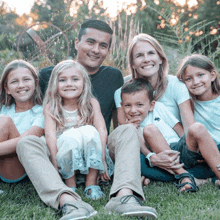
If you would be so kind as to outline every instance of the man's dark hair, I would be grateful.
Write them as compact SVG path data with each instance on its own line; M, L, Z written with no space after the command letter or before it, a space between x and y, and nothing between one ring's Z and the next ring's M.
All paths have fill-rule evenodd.
M121 96L122 98L122 94L130 94L138 92L145 90L148 97L150 101L150 102L154 100L153 91L153 89L150 83L141 78L136 78L138 79L132 79L128 81L122 86L121 92Z
M93 19L92 19L85 21L81 26L80 31L79 29L78 40L81 41L82 36L86 34L86 29L89 28L93 28L110 34L111 35L109 47L111 46L113 30L111 28L106 22L99 20Z

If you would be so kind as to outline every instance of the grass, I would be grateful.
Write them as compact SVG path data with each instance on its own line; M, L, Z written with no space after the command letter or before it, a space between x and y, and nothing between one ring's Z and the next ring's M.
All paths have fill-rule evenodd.
M213 220L220 219L220 192L216 186L209 182L206 185L200 186L200 190L196 193L188 193L182 194L178 192L175 186L171 183L155 182L144 188L144 192L146 199L142 204L145 205L154 207L157 211L159 220L182 220L186 219L195 220L199 219L204 220L208 219ZM22 182L11 184L0 182L0 189L4 190L4 194L0 194L0 220L55 220L60 218L61 216L59 212L45 205L40 199L29 179L25 178ZM93 206L98 212L96 216L90 219L99 220L137 219L139 218L123 217L105 214L104 207L108 201L108 197L110 189L110 186L104 186L103 190L106 195L106 197L99 200L93 201L87 198L83 193L84 187L80 186L78 189L78 194L82 197L83 201L87 202Z

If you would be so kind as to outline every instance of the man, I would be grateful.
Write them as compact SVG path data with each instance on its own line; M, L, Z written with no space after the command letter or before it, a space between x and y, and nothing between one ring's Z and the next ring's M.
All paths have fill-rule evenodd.
M47 148L45 140L33 136L29 136L22 139L18 144L17 149L17 153L21 162L34 186L43 202L57 210L60 206L64 215L60 220L73 219L80 219L89 218L97 213L90 205L82 201L78 194L65 185L49 159L49 152ZM104 116L107 128L109 130L112 113L115 108L114 103L114 93L118 88L122 86L123 82L122 74L118 69L101 65L109 52L112 39L112 30L107 23L97 20L88 20L81 25L78 37L75 42L75 46L77 51L77 61L86 68L90 76L93 88L93 92L100 103L103 116ZM139 167L138 170L130 170L129 172L136 174L131 176L140 176L140 156L139 160L131 161L126 161L122 164L117 165L117 157L121 158L125 158L126 147L120 148L121 145L117 143L117 135L114 135L115 139L111 138L114 143L109 142L113 148L118 149L116 156L115 176L112 187L112 192L117 194L116 197L112 197L106 207L107 210L124 215L151 216L156 217L156 211L148 207L144 207L139 204L139 200L136 196L132 196L133 192L129 184L124 186L123 181L119 185L121 172L127 165L128 162L131 167L134 162L136 167ZM134 180L138 182L139 190L135 193L143 198L143 192L141 186L141 181ZM49 77L42 80L42 82L47 83ZM115 198L119 198L120 195L120 199L115 202ZM129 179L128 175L125 180ZM140 148L138 153L140 155ZM116 186L114 182L117 182Z

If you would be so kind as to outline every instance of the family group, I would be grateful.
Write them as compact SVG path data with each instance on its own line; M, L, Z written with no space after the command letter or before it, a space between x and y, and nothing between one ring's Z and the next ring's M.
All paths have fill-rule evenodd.
M100 20L88 20L82 24L75 42L77 53L77 60L64 60L56 65L42 69L39 73L33 65L23 60L14 60L5 67L1 76L0 90L0 180L7 183L17 182L28 176L41 199L45 204L53 208L62 210L61 220L74 219L85 219L95 215L97 211L77 194L77 186L81 183L85 184L84 194L91 199L98 199L105 196L100 186L112 180L109 201L105 207L106 212L128 216L157 218L157 213L154 208L141 205L141 201L145 199L142 187L147 185L152 181L173 181L180 192L195 192L199 189L195 180L211 178L216 182L220 177L220 128L219 124L220 110L220 88L217 70L208 57L198 54L193 54L183 59L176 75L169 75L168 61L162 47L158 41L150 35L143 33L136 35L129 44L127 61L130 69L130 79L125 80L120 70L114 67L102 65L109 52L111 46L113 31L107 23ZM113 129L110 133L111 121Z

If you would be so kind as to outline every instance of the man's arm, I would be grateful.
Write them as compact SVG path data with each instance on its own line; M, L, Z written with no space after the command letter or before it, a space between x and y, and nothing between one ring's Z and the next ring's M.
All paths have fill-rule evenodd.
M114 130L118 125L117 112L117 110L113 110L112 113L113 127Z

